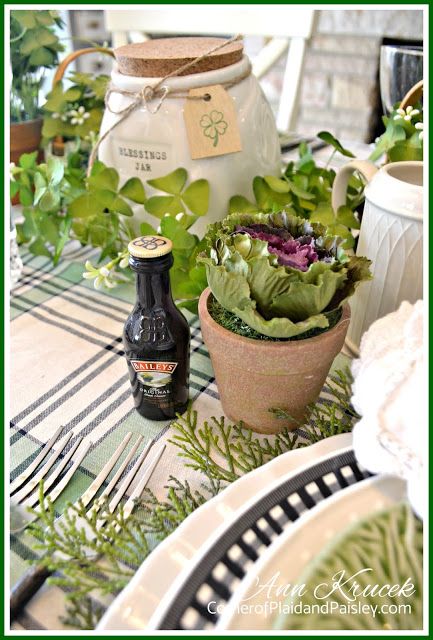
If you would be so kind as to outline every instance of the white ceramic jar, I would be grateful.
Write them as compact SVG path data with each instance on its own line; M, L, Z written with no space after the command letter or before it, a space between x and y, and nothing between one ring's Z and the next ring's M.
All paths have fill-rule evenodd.
M363 334L375 320L398 309L402 301L415 302L423 297L423 163L414 161L390 163L378 170L371 162L363 160L354 160L344 166L337 175L333 187L332 203L335 210L346 201L346 191L349 178L354 171L360 172L368 182L365 191L365 204L356 254L371 259L373 279L359 287L351 300L352 317L346 342L351 350L356 354Z
M142 104L114 129L101 144L99 150L99 159L119 172L122 183L134 175L145 181L163 176L180 167L184 167L188 173L188 180L207 179L210 184L210 199L208 212L193 225L192 230L200 235L204 232L208 223L221 219L227 214L230 196L241 195L253 200L252 181L256 175L278 175L280 170L280 146L274 116L255 76L251 74L227 90L235 105L242 147L242 151L220 156L191 160L183 114L185 99L171 99L168 95L156 113L152 113ZM167 79L164 83L172 92L186 92L190 89L231 82L246 73L250 63L244 55L238 62L218 69ZM117 64L111 75L113 86L128 92L137 93L148 85L156 85L160 79L133 76L120 73ZM131 104L133 97L114 92L109 96L109 107L117 112ZM102 121L101 136L120 118L107 109ZM158 225L157 219L143 211L143 207L136 207L134 222L138 223L145 220ZM157 193L146 185L147 196Z

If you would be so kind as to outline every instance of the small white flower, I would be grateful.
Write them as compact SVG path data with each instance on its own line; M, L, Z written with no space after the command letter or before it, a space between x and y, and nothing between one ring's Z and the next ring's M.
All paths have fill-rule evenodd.
M89 113L85 111L85 107L81 106L76 109L69 111L68 114L71 118L71 124L74 125L82 125L86 119L90 118L90 113Z
M424 132L424 127L423 122L417 122L414 126L419 132L419 138L422 142L423 138Z
M110 275L110 271L104 266L102 267L101 267L99 271L102 276L106 277Z
M116 283L112 281L107 278L104 278L104 285L108 288L114 288L116 285Z
M407 122L411 122L412 117L413 117L420 114L420 113L419 109L415 109L413 106L409 106L405 109L400 108L396 110L396 114L393 119L397 121L401 119L403 119Z
M99 271L88 259L85 263L85 267L86 271L82 274L83 278L88 279L92 279L96 278L99 274Z
M54 113L52 113L52 118L54 119L58 119L60 118L60 114L56 112Z
M128 256L124 256L119 263L120 268L125 269L123 268L127 268L129 264L129 260Z
M178 213L175 217L175 218L177 221L181 221L184 216L184 214L185 213L182 212Z

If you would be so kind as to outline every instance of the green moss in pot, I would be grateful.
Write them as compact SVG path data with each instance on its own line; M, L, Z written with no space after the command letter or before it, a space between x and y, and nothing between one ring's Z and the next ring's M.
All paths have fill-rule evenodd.
M350 319L349 306L345 303L360 282L370 278L369 259L348 254L342 247L343 239L327 235L325 227L294 216L289 210L275 213L232 214L222 221L209 226L205 239L207 248L199 257L199 262L205 263L209 287L202 293L199 304L199 313L203 337L210 354L224 411L231 420L244 422L245 426L262 433L276 433L284 427L295 428L302 422L308 405L317 400L333 361L343 345ZM270 409L282 408L293 418L288 425L276 417Z

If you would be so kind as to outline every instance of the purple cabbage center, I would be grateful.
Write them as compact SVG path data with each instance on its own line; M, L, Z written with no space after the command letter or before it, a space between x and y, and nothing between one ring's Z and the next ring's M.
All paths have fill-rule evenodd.
M250 237L268 242L268 251L276 255L280 265L294 268L303 271L307 271L310 265L319 260L315 245L315 238L310 235L305 235L295 238L285 229L275 228L260 224L253 225L247 227L238 225L236 228L236 233L247 233Z

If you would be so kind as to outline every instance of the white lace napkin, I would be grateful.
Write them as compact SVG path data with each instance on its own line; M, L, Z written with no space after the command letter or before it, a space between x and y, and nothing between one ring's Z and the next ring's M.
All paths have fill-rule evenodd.
M362 418L354 429L353 436L354 448L357 459L367 469L376 473L393 473L408 480L408 497L416 513L422 518L427 512L427 462L428 440L427 401L427 375L424 365L423 342L423 301L418 301L414 305L403 302L398 310L374 322L362 338L359 358L352 363L352 371L354 378L352 403Z

